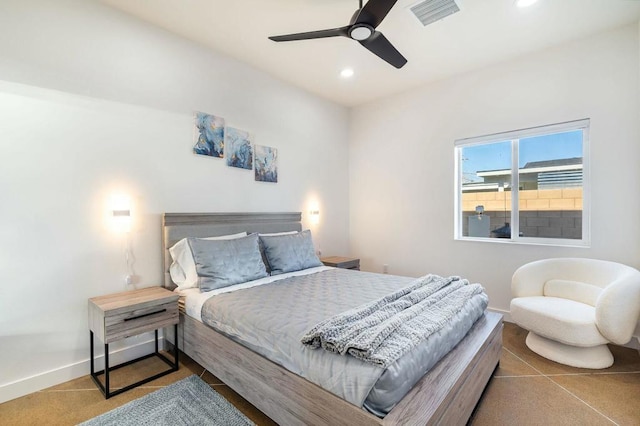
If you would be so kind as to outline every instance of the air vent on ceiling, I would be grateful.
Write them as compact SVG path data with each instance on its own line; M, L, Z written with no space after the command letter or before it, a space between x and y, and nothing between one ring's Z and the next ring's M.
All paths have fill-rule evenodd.
M424 26L435 22L460 11L459 2L455 0L424 0L410 7L411 12L421 21Z

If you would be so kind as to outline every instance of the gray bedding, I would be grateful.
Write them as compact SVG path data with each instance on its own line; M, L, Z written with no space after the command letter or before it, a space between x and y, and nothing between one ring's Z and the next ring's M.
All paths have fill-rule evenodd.
M307 331L320 322L340 313L382 297L412 283L413 278L384 275L338 269L334 269L309 275L289 278L269 284L214 296L205 303L202 310L203 322L249 348L357 406L365 408L378 416L384 416L431 367L463 338L476 320L481 317L486 307L486 298L473 296L449 323L385 369L374 364L364 362L351 356L343 356L306 347L299 341Z

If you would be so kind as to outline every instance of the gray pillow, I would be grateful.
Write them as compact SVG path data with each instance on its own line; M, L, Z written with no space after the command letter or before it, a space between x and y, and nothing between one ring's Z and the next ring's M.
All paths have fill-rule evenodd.
M271 275L276 275L300 270L323 265L315 253L310 231L306 230L292 235L266 236L260 236L264 251L271 270Z
M251 234L246 237L229 240L208 240L193 238L188 239L195 262L200 290L204 292L262 278L268 275L260 253L257 234Z

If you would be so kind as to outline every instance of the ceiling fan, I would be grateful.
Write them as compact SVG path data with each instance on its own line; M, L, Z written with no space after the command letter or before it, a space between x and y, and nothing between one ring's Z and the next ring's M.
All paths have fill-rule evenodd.
M408 62L386 38L381 32L375 30L380 24L398 0L369 0L363 8L363 0L359 0L360 7L353 15L349 25L338 28L277 36L272 36L268 39L278 42L323 38L341 36L350 38L357 41L367 49L396 68L401 68Z

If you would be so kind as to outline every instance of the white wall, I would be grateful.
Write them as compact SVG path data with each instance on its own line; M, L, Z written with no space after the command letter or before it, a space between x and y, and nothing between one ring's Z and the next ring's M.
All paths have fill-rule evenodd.
M349 160L350 186L350 248L352 254L362 256L363 269L382 272L382 264L388 264L390 273L418 276L430 272L445 275L461 275L486 286L493 309L508 310L510 301L510 280L515 269L526 262L548 257L572 256L608 259L640 268L640 190L640 167L639 42L638 27L633 25L476 71L356 108L352 111ZM582 118L591 118L592 245L586 249L458 241L454 241L454 140Z
M124 238L110 231L106 219L110 194L121 191L133 198L134 228L131 235L137 275L141 277L140 287L161 284L160 222L162 212L251 211L304 211L320 207L321 224L311 227L317 244L326 253L344 254L348 247L348 201L347 174L348 110L317 98L244 65L124 15L94 1L3 0L0 4L0 211L0 267L4 284L0 288L0 402L88 372L87 298L124 290ZM192 155L193 135L192 112L197 109L225 117L228 124L254 132L256 143L276 147L279 151L279 184L255 183L252 172L227 167L223 160ZM139 344L141 340L132 339L113 348Z

